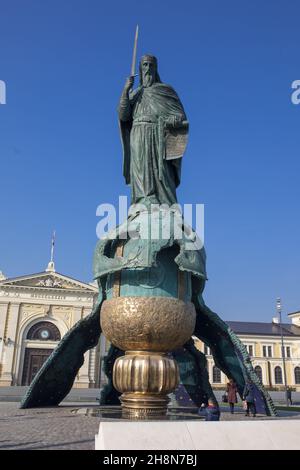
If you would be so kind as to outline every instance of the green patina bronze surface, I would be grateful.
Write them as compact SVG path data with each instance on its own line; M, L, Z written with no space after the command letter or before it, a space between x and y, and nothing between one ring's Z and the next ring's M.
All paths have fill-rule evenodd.
M133 214L121 225L111 232L104 238L98 241L95 252L94 259L94 278L101 278L105 275L125 269L135 269L148 268L156 264L158 254L161 250L169 248L175 244L180 248L175 260L180 270L190 272L202 281L206 280L206 254L197 235L192 228L185 224L185 230L182 230L183 219L181 213L176 206L169 208L152 209L147 210L144 206L138 206ZM124 256L113 257L119 240L126 240ZM154 226L155 236L153 236L153 228Z
M168 85L162 83L158 74L156 59L152 56L143 56L140 65L140 86L132 92L133 78L127 80L120 100L119 116L124 155L124 175L126 183L131 185L132 202L141 205L134 208L126 221L106 237L98 242L94 258L94 277L98 280L100 292L97 304L90 315L76 324L66 335L35 377L21 404L23 408L58 405L68 393L83 362L83 354L98 343L100 335L100 312L102 300L112 297L116 273L121 273L120 296L168 296L177 298L179 290L178 271L184 273L184 302L193 301L197 314L194 334L211 348L215 363L228 377L234 379L241 395L246 379L250 379L256 387L262 409L269 415L275 415L273 403L257 377L245 348L232 330L220 318L205 305L202 296L206 280L206 258L205 251L191 227L187 231L178 230L184 223L179 210L173 205L177 202L176 189L180 182L181 158L167 159L167 139L171 129L182 129L186 122L186 116L182 105L175 91ZM181 382L197 404L214 396L208 377L205 356L195 346L192 339L179 351L174 352L180 368ZM108 378L108 383L102 391L100 399L101 404L118 404L119 393L112 386L112 371L114 360L124 353L112 345L104 363L104 370ZM168 207L152 211L150 205L164 202ZM156 237L149 236L155 223L159 230ZM123 255L116 254L121 242ZM169 236L162 236L169 225ZM134 238L130 237L131 232L135 234ZM188 370L193 370L192 377Z

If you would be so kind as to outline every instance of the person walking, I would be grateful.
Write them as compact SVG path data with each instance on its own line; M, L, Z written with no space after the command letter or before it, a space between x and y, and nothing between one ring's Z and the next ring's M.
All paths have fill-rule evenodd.
M257 416L256 415L256 410L254 398L254 393L253 384L249 381L251 380L247 380L243 391L243 400L247 402L247 407L245 416L249 416L250 411L251 412L253 417Z
M290 406L292 406L293 402L292 404L292 391L290 387L288 386L286 390L286 394L287 400Z
M228 402L230 406L230 411L232 415L234 412L234 404L238 403L237 402L237 386L233 379L230 379L228 383L227 382L227 387L226 389Z

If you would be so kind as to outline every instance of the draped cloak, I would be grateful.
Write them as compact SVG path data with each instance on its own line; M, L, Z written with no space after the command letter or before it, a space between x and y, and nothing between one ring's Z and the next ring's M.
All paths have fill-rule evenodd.
M176 187L180 184L181 158L166 160L165 134L166 130L166 119L172 116L178 117L182 120L186 119L185 112L178 96L171 86L161 83L155 82L151 87L139 87L130 94L126 113L120 113L120 125L123 148L123 172L126 183L131 186L132 198L132 203L156 203L172 205L177 202L176 193Z

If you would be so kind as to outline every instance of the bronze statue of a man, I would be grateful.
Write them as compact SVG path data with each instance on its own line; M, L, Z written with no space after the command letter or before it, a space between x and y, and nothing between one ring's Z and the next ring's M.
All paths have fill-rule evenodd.
M250 379L255 388L257 410L272 415L277 415L271 400L252 366L247 350L227 324L205 305L202 295L206 280L205 249L190 250L176 238L174 227L167 240L160 236L151 240L142 237L122 239L123 232L118 229L112 231L113 236L100 239L95 252L94 275L99 285L99 295L92 312L70 329L36 375L21 403L22 408L58 405L69 392L83 362L86 351L97 346L103 325L111 325L113 316L123 315L123 326L130 316L137 318L137 326L131 327L131 319L126 335L118 319L114 322L117 341L131 354L137 352L142 335L147 346L146 356L150 357L150 344L163 344L167 329L157 335L158 325L176 325L170 337L178 340L177 329L183 328L186 317L186 308L196 311L193 334L210 347L216 364L227 376L235 381L241 395L245 384L245 379ZM119 113L124 151L124 176L132 191L132 202L146 205L159 203L171 205L176 203L176 188L180 182L181 158L185 149L188 125L183 107L175 91L168 85L161 83L157 70L157 59L151 55L144 56L140 63L140 86L132 92L137 40L136 31L131 77L127 79L120 102ZM182 347L172 352L181 363L181 382L198 406L205 400L214 399L207 372L205 355L196 349L192 338ZM123 353L118 347L112 345L104 365L109 381L101 397L101 404L118 404L118 392L113 387L113 365ZM151 375L142 374L141 380L137 369L126 369L133 372L134 381L123 380L126 384L137 383L135 390L146 392ZM157 399L149 391L148 400L149 410L157 411ZM193 365L193 374L197 374L196 380L191 383L190 371L186 372L183 367L186 362ZM163 348L153 350L156 355L153 378L163 362L156 362ZM122 377L117 386L123 390L122 365L115 377ZM123 398L125 404L135 403L136 395ZM163 372L161 383L173 383L174 375L167 379ZM183 312L181 323L172 315L177 312ZM144 216L138 210L133 224ZM162 365L162 371L171 371L173 366ZM161 390L161 386L155 381L154 390ZM151 322L144 318L145 312L150 315ZM145 410L144 405L139 401L138 409ZM132 341L125 344L124 335ZM162 399L164 404L161 409L165 410L166 400ZM168 211L154 211L160 215Z
M123 170L126 183L131 185L132 198L131 203L154 204L166 204L171 205L177 203L176 188L180 184L181 163L182 155L167 155L167 137L173 135L180 134L180 130L185 129L181 135L187 136L187 124L185 112L177 94L172 87L161 82L157 69L157 59L151 55L146 55L141 58L139 69L140 83L138 88L133 91L134 77L129 77L125 84L119 104L119 116L124 157Z

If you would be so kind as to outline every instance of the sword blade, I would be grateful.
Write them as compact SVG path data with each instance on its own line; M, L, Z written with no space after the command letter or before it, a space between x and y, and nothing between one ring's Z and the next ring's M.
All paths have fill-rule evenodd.
M138 36L139 28L137 24L135 35L134 46L133 50L133 54L131 70L131 76L134 76L135 74L136 60L137 46Z

